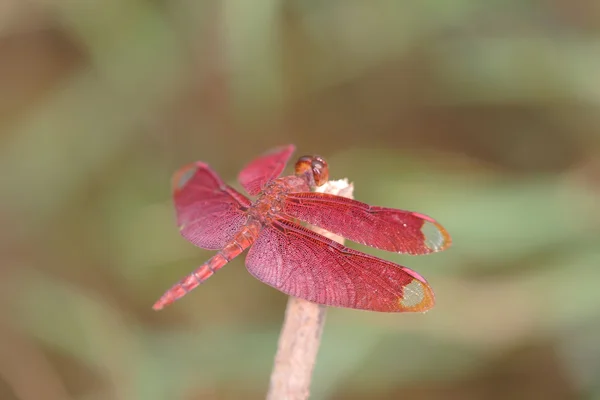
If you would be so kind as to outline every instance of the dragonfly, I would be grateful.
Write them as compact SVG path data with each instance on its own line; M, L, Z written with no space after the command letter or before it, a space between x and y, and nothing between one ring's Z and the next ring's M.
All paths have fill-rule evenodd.
M441 224L424 214L392 208L373 206L349 198L314 191L329 180L328 163L321 156L302 156L296 161L294 175L279 177L296 148L291 144L268 151L249 163L238 175L239 182L249 195L257 197L253 201L223 181L206 163L199 161L184 166L172 176L172 189L177 221L181 235L197 247L218 252L171 288L152 307L159 310L181 298L204 282L245 250L249 249L245 264L251 275L285 294L327 306L384 312L423 312L433 308L435 301L434 292L423 276L408 268L347 247L313 231L306 224L316 226L354 242L391 252L413 255L423 255L445 250L451 245L451 237Z

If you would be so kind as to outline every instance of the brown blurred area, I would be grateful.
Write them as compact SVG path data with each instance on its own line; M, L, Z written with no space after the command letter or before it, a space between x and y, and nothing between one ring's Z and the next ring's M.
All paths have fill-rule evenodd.
M315 374L312 399L596 399L600 397L600 7L595 1L503 2L297 1L3 0L0 4L0 300L0 400L264 399L287 297L250 277L241 257L180 302L156 314L150 306L165 290L212 254L189 245L177 232L168 179L177 168L195 159L207 162L232 185L240 168L257 155L279 144L296 143L299 155L316 153L328 158L332 179L347 177L355 184L355 198L372 204L413 210L433 216L449 230L455 244L446 252L425 257L407 257L358 248L420 271L436 290L437 306L425 315L397 315L330 309Z

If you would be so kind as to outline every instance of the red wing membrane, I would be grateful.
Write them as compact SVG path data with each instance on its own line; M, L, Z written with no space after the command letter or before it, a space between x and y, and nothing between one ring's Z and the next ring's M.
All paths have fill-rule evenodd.
M321 304L330 306L388 312L424 311L434 306L434 294L427 282L417 273L406 268L351 249L287 220L279 219L262 231L247 256L246 265L250 273L261 281L287 294Z
M426 254L446 249L451 243L450 236L442 226L434 220L424 215L412 212L388 208L370 206L364 203L331 194L307 192L305 193L291 193L287 195L283 210L285 214L317 226L353 241L384 250L415 255Z
M241 184L250 195L258 195L266 183L278 177L284 169L290 157L295 150L295 145L289 145L271 150L247 165L239 174L238 179Z
M246 210L251 202L244 196L223 182L209 166L201 162L197 162L185 166L175 173L172 180L173 194L177 216L177 222L182 236L195 245L205 249L220 249L227 243L232 240L244 225L247 219Z

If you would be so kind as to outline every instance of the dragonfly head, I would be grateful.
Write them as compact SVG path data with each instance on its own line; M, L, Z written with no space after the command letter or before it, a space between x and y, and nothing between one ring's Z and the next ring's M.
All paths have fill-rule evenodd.
M321 156L301 156L295 164L295 175L305 180L310 187L313 188L323 185L328 181L329 173L327 162Z

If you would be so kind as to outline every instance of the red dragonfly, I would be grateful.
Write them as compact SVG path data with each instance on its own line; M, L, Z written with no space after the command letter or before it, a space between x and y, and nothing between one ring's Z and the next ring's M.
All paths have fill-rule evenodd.
M444 250L451 245L451 237L441 225L428 216L413 212L374 206L336 195L314 192L315 188L328 181L328 164L319 156L301 156L295 165L295 175L279 177L295 148L292 144L269 151L248 164L237 177L249 195L258 196L254 202L223 182L207 164L199 162L186 165L173 175L172 186L178 225L183 237L202 249L219 250L217 254L167 291L152 307L158 311L194 289L249 247L245 266L254 277L286 294L324 305L385 312L423 312L434 306L434 293L425 279L417 273L407 268L346 247L299 224L297 220L314 225L355 242L397 253L420 255Z

